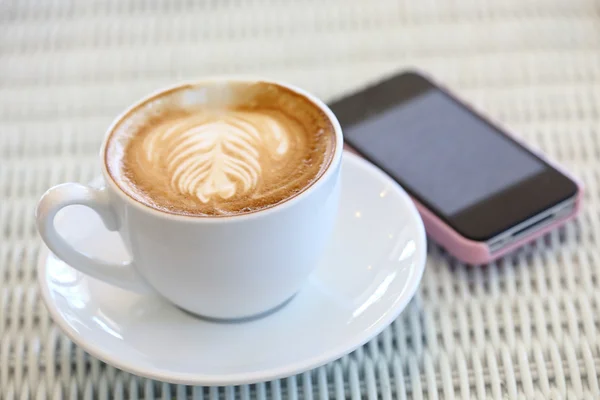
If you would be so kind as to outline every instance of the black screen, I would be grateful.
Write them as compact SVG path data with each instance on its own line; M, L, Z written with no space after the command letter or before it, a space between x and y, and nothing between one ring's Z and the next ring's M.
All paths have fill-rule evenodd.
M439 90L427 90L408 100L367 116L363 119L345 127L344 134L348 141L378 165L382 165L428 203L447 216L455 215L479 202L544 171L546 165L502 134L489 124Z

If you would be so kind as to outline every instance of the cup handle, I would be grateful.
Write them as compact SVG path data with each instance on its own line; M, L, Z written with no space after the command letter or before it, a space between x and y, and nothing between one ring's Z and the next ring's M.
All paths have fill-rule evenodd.
M84 205L94 210L101 218L106 228L111 231L119 230L119 221L117 215L111 206L108 194L105 189L98 189L75 183L64 183L50 189L41 197L36 210L36 221L38 230L44 242L53 253L72 267L83 273L118 287L140 293L147 293L152 290L135 268L134 261L119 264L104 261L87 255L77 250L62 237L56 230L54 223L55 216L63 208L70 205Z

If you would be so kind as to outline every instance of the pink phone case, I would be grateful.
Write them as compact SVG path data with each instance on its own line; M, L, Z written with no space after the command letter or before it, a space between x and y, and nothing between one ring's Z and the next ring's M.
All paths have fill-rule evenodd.
M451 254L461 261L470 264L483 264L491 262L533 241L574 218L580 210L583 196L583 187L580 181L574 177L560 166L550 160L538 151L533 149L517 137L510 133L502 126L476 110L470 105L464 102L463 103L469 110L495 126L501 128L504 133L575 182L578 188L573 211L536 232L516 241L496 252L492 253L486 243L471 240L462 236L417 200L413 197L414 202L423 220L428 236L447 250ZM428 74L419 71L419 73L446 92L452 93L448 88L438 82ZM356 154L361 155L355 149L346 144L346 148Z

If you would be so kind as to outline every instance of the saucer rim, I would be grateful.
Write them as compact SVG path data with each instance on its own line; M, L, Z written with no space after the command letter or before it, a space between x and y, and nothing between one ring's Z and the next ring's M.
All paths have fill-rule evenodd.
M141 367L128 361L123 361L99 345L85 341L61 315L51 293L50 286L47 282L48 264L49 257L54 257L48 248L42 243L37 263L37 278L43 301L53 321L75 344L94 357L107 364L129 373L151 379L175 384L213 386L221 386L251 384L289 377L317 368L336 360L352 352L365 344L378 335L396 319L414 296L422 279L426 264L427 243L425 229L421 218L411 198L399 184L377 167L362 158L345 150L342 159L342 165L345 159L359 168L368 170L370 177L387 182L393 187L404 203L417 227L417 235L423 246L418 247L417 261L413 268L413 275L409 279L406 287L386 312L385 316L381 318L360 336L336 346L324 353L281 367L266 369L260 371L218 375L211 375L191 373L171 372L158 368Z

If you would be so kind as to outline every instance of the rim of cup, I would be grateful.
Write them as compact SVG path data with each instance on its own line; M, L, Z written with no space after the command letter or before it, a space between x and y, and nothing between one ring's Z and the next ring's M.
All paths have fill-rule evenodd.
M116 194L129 204L145 212L162 218L200 223L222 223L261 218L269 214L278 212L285 208L291 207L324 184L332 174L336 172L341 161L343 150L343 136L340 124L336 116L324 102L310 93L294 85L276 80L253 76L233 75L235 76L218 76L201 79L183 81L156 90L145 96L128 107L113 120L106 132L100 151L102 172L106 186L110 186ZM140 202L129 195L122 189L109 172L106 160L107 146L116 127L134 111L139 107L151 100L172 91L180 89L186 86L199 86L214 82L239 82L266 83L280 86L304 97L324 112L334 128L335 146L332 156L324 172L319 175L317 179L299 193L281 202L263 209L247 213L221 216L191 215L176 214L159 210Z

